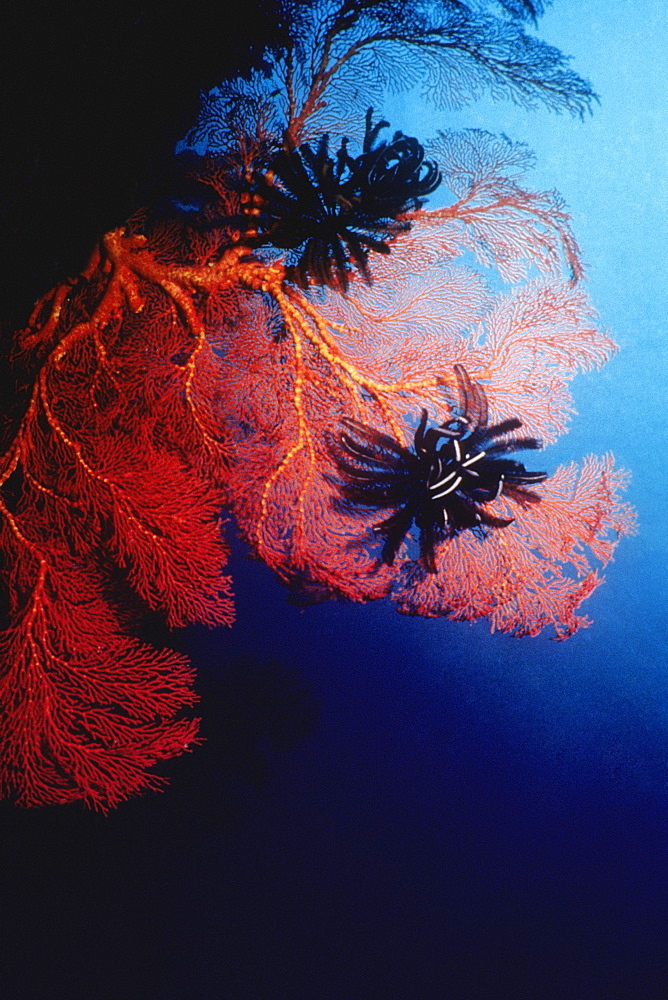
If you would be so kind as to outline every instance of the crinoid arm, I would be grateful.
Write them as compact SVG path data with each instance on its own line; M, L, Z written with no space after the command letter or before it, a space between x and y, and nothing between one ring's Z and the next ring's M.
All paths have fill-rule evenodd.
M528 472L522 463L502 457L505 453L541 447L536 438L506 438L522 424L514 417L488 428L488 403L482 387L471 379L463 366L455 365L454 370L460 396L450 421L428 428L428 412L423 408L412 449L407 449L389 436L372 428L354 424L354 437L343 427L330 449L339 472L338 489L347 503L365 510L392 509L391 515L373 527L373 531L386 539L382 554L383 561L391 565L413 523L419 531L421 559L428 572L436 573L435 548L439 542L471 529L483 537L488 529L506 528L514 520L487 508L502 495L524 504L540 502L539 495L523 487L545 481L546 472Z
M357 270L368 283L372 279L368 263L370 252L389 254L391 240L411 226L402 216L419 208L440 183L441 175L436 163L425 159L423 146L416 140L396 131L391 141L378 141L378 133L388 125L383 121L372 124L372 111L369 107L366 118L366 129L362 152L355 159L350 154L348 141L343 139L336 154L330 155L329 136L323 133L315 147L306 142L297 148L286 140L283 148L271 161L267 169L256 173L252 179L254 199L258 206L250 241L253 246L268 245L295 252L297 259L287 273L301 288L313 283L347 291L351 271Z

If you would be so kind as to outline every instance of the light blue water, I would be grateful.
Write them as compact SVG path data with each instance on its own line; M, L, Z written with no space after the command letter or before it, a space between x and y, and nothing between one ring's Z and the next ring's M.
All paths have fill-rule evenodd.
M543 639L534 645L482 639L486 654L508 662L509 668L524 663L539 674L547 656L573 675L569 690L574 701L592 693L592 683L613 683L653 714L661 731L666 724L665 680L668 664L666 615L668 593L666 503L668 476L665 454L668 393L668 327L665 309L668 254L668 79L665 71L668 36L668 16L664 4L643 0L616 4L559 0L540 21L539 36L573 57L573 67L592 82L601 101L583 122L537 109L528 111L506 103L484 101L447 115L434 114L407 99L397 101L397 121L408 128L419 120L421 129L478 127L525 142L536 153L536 166L527 181L535 190L559 189L568 204L587 267L588 291L602 322L622 349L603 370L576 378L573 389L578 413L569 432L548 453L553 461L574 459L591 452L613 451L619 464L633 471L628 495L639 514L639 537L622 542L606 574L608 582L586 604L595 626L561 647L556 654L548 653Z

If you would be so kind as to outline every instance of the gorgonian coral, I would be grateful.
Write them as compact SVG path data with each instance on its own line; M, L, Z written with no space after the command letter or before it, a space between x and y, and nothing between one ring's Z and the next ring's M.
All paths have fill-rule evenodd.
M198 729L181 711L193 702L192 677L181 655L154 651L127 634L127 594L134 590L138 606L162 611L169 624L230 624L234 616L219 512L228 511L257 555L302 594L365 601L389 595L405 613L471 620L487 616L493 629L531 636L550 624L561 639L588 622L576 611L600 581L597 568L611 558L618 536L633 530L633 514L617 497L625 478L608 458L557 468L546 481L510 455L561 435L573 410L567 384L577 371L602 365L613 350L578 283L582 265L564 206L553 196L528 191L520 178L528 158L521 147L478 131L442 135L425 157L420 143L399 133L384 141L382 120L356 135L358 122L392 75L407 85L422 75L444 104L488 86L529 103L537 97L580 114L592 100L591 88L565 67L562 55L524 34L521 22L540 6L519 0L498 5L384 0L325 0L317 4L284 3L290 38L268 53L264 72L225 84L205 97L202 116L185 142L193 181L208 197L145 211L103 237L82 274L45 294L17 339L17 351L34 356L37 373L25 414L0 461L0 537L10 622L2 636L0 789L27 804L81 800L102 810L157 781L148 771L156 760L184 751ZM422 203L442 175L453 196L450 205L431 211ZM489 271L517 286L501 295L485 279ZM421 537L421 550L408 543L414 525ZM385 540L379 560L373 529Z

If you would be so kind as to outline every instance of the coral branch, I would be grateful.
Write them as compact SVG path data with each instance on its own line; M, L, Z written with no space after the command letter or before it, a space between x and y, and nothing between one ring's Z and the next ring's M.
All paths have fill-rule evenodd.
M193 673L184 657L167 650L159 652L123 634L103 595L101 580L60 552L49 559L40 557L31 592L15 625L0 637L0 652L7 665L0 680L1 727L0 750L0 793L14 795L21 806L82 800L88 805L103 811L141 790L161 787L165 780L147 772L157 761L184 752L196 739L198 720L177 717L182 708L194 704Z
M82 279L62 285L37 308L20 346L48 346L23 421L0 465L0 545L9 569L10 626L1 636L3 737L0 788L24 804L83 800L103 810L143 788L157 787L162 780L146 772L156 761L181 752L197 733L197 721L178 717L181 709L193 704L192 674L184 658L168 651L159 652L122 633L109 584L112 560L148 606L163 611L170 626L199 620L209 625L230 624L234 616L229 581L221 572L227 558L218 520L223 496L212 472L208 481L199 476L165 430L154 402L168 399L189 419L190 441L202 451L223 448L206 433L196 386L204 345L201 320L190 304L187 287L169 282L140 241L119 231L108 234ZM186 363L177 366L160 352L168 339L160 335L165 301L180 309L179 344L190 351ZM165 381L156 356L178 373L180 386Z
M410 614L444 615L462 621L488 616L492 629L519 636L536 635L545 627L553 626L556 638L563 639L591 622L574 612L603 580L589 564L593 556L602 566L610 560L618 537L635 532L634 511L619 500L619 490L625 486L626 473L614 470L610 455L602 459L588 457L579 473L576 466L560 467L546 483L534 487L541 503L528 505L519 513L511 504L495 505L495 512L516 518L508 527L483 539L463 534L446 541L439 550L437 575L426 573L418 562L407 563L394 594L400 610Z

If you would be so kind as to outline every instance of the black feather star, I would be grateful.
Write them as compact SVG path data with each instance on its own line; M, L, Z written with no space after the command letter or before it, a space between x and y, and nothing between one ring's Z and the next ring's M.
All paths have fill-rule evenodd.
M362 153L354 159L349 153L347 140L343 140L334 158L329 153L329 136L323 134L314 151L309 143L282 150L273 160L265 173L255 176L253 197L248 201L254 206L254 228L246 242L253 246L269 245L298 252L298 261L289 272L289 277L302 287L315 283L347 291L351 269L355 268L369 281L368 257L370 252L389 253L388 241L411 226L399 216L422 206L425 197L436 189L441 179L437 164L424 160L424 149L417 140L396 132L391 142L378 141L379 132L389 124L384 120L372 125L372 108L366 115L366 131Z
M428 572L436 572L435 544L467 530L486 536L487 530L506 527L514 519L494 516L485 508L502 494L522 505L539 503L539 495L524 487L542 482L548 477L546 472L529 472L521 462L503 456L516 451L538 449L543 445L535 438L507 438L509 434L521 427L521 422L514 418L488 427L488 402L481 387L472 381L463 367L456 365L455 370L460 394L459 415L440 425L427 428L428 412L423 410L412 449L403 446L392 437L366 425L346 418L337 436L330 438L330 450L340 476L336 481L345 509L361 512L393 508L393 513L373 528L374 533L384 538L382 561L391 565L413 522L419 530L421 559Z

